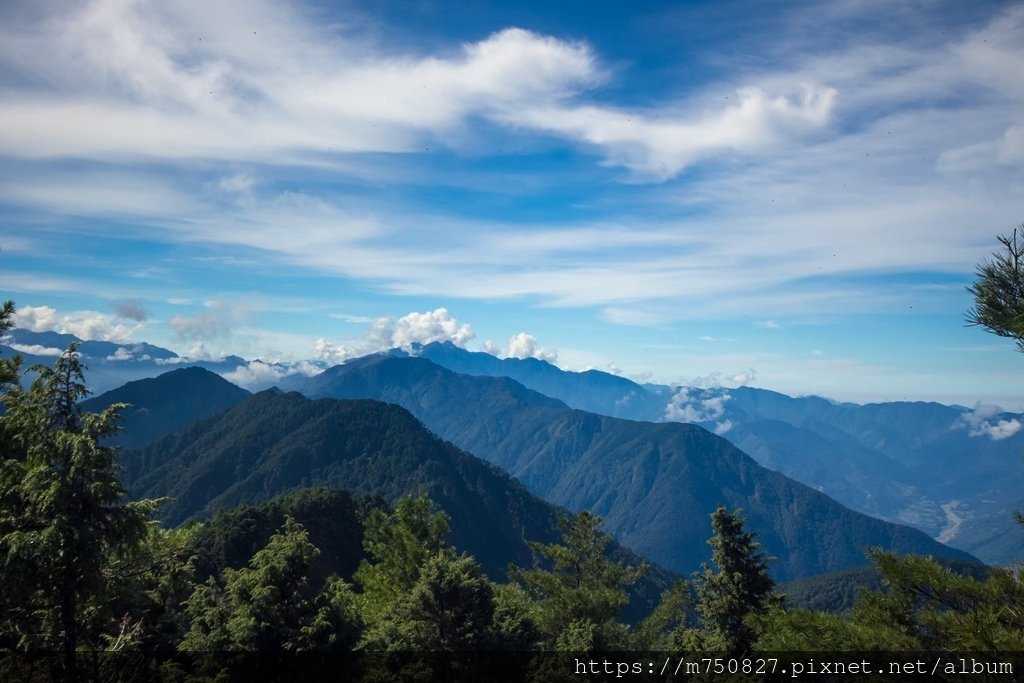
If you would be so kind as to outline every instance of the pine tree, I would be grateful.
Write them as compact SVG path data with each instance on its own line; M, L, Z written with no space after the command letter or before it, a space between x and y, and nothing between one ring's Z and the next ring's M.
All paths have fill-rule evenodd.
M646 573L646 566L631 567L607 558L606 552L612 536L602 531L602 519L586 510L570 520L562 520L563 540L560 544L531 543L530 546L540 561L534 568L527 570L514 566L510 568L510 577L522 586L530 598L536 603L535 620L545 639L544 645L549 648L580 651L625 647L626 629L616 622L617 615L628 603L629 597L626 589Z
M712 558L716 571L705 565L702 572L695 577L697 592L697 610L703 618L704 628L694 633L690 645L694 649L722 651L735 656L749 652L756 638L756 633L747 616L761 612L771 604L774 583L767 572L768 559L760 552L755 533L743 531L745 521L738 510L730 513L723 505L710 515L714 534L708 542L713 547Z
M998 236L998 241L1004 246L1004 251L994 253L989 261L981 263L976 270L977 280L967 289L974 296L974 304L967 313L966 320L968 325L979 326L996 335L1015 339L1020 351L1024 352L1024 224L1019 228L1021 235L1016 228L1011 236Z
M0 418L5 445L0 458L0 560L6 583L16 587L17 602L14 613L4 621L1 640L16 641L17 647L61 650L68 675L74 676L79 645L98 646L103 631L113 628L113 616L104 612L106 582L103 571L111 558L137 545L146 536L146 522L155 505L150 501L124 503L124 491L116 475L116 450L102 445L103 440L117 432L118 404L98 414L81 413L77 402L88 394L76 344L71 344L52 367L32 366L37 376L27 392L14 385L3 396L8 412Z
M403 498L397 502L391 514L375 509L368 515L364 524L363 545L372 560L363 560L354 577L363 589L362 600L365 604L364 612L372 619L373 615L382 614L412 589L419 577L421 569L430 557L447 547L445 540L449 531L448 519L444 512L433 510L433 504L427 496Z
M452 549L447 548L428 557L411 589L384 612L364 642L364 647L375 650L454 651L492 649L496 644L494 629L495 603L493 586L482 574L475 560L467 555L456 555Z

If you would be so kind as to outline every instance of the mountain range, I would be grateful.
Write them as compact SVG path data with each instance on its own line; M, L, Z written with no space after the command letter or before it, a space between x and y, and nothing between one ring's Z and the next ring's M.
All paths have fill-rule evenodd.
M720 504L743 509L767 552L777 558L772 571L780 579L802 577L866 564L863 549L867 546L959 559L972 559L968 554L937 543L922 532L851 511L821 493L763 467L722 438L697 425L641 422L608 417L569 408L562 402L529 389L509 378L473 376L452 372L424 358L381 354L338 365L308 380L301 390L310 397L371 398L403 406L437 434L512 474L536 495L574 511L587 509L603 517L620 542L669 569L683 574L697 570L710 556L705 519Z
M572 407L602 415L654 422L673 420L696 423L718 433L765 466L815 488L851 508L885 520L911 525L948 544L968 551L991 563L1008 564L1024 558L1024 534L1013 520L1013 511L1024 508L1024 417L1018 414L922 402L895 402L867 404L840 403L816 396L796 397L753 387L699 387L641 384L602 371L570 372L538 359L499 359L487 353L465 351L449 343L434 343L394 353L421 357L454 371L473 375L508 377Z
M568 372L540 359L501 359L486 353L474 353L447 343L433 343L369 357L421 358L459 373L480 377L508 378L554 401L548 407L575 408L601 416L659 423L685 420L716 432L764 466L810 486L854 510L882 519L912 526L941 541L994 563L1016 562L1024 553L1024 535L1012 520L1013 511L1022 507L1024 433L1009 432L1005 438L993 438L981 430L974 410L932 403L901 402L863 405L836 402L818 397L791 397L754 387L675 387L640 383L601 371ZM90 386L99 388L125 377L152 376L173 367L186 367L195 362L153 345L86 341L80 349L89 367ZM150 422L151 431L133 427L122 436L121 445L135 446L199 417L177 400L177 407L144 405L123 393L116 399L135 404L125 415L127 421ZM48 353L27 360L52 363L54 351L75 337L15 330L0 343L0 355L41 349ZM314 396L332 395L321 387L329 373L311 378L284 365L268 376L280 385ZM494 447L482 436L459 442L432 422L449 423L439 407L429 419L413 410L430 428L471 451ZM248 361L231 356L219 361L198 361L198 365L235 380ZM988 414L991 424L1017 424L1019 414ZM399 397L385 398L379 387L350 393L400 402ZM559 501L566 504L584 494L571 494L562 488ZM246 394L236 393L216 408L225 407ZM365 364L368 359L357 359L342 366ZM175 409L182 412L176 420L169 417Z

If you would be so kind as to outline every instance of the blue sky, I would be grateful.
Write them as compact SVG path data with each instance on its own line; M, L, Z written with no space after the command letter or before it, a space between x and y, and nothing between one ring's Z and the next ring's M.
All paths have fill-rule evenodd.
M1010 343L962 325L974 267L1024 215L1024 5L980 2L402 2L285 4L260 2L103 2L4 3L0 20L0 294L17 300L22 326L117 340L146 340L194 356L236 353L250 358L335 361L390 345L442 339L503 355L548 357L569 369L596 367L663 383L705 378L858 401L914 399L1024 407L1019 380L1023 361Z

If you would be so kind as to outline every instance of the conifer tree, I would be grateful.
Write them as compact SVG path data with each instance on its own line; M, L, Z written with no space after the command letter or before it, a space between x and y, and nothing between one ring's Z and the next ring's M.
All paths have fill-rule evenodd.
M549 648L581 651L625 647L627 631L616 622L617 615L628 603L629 597L626 589L646 573L646 566L631 567L607 557L607 549L612 537L602 531L602 519L585 510L572 519L562 521L563 543L549 544L530 543L530 547L540 560L534 568L527 570L514 566L510 568L510 575L536 604L536 623L544 635L544 645Z
M15 640L18 647L60 650L68 675L74 676L79 645L97 647L102 631L111 627L103 610L106 582L102 571L111 557L138 544L146 534L146 522L154 507L150 500L127 504L116 471L116 450L102 445L103 440L117 432L120 403L98 414L81 413L78 403L88 393L76 344L71 344L51 368L38 365L30 368L38 374L27 392L14 385L3 396L8 412L0 418L4 442L0 466L0 569L19 597L13 613L2 623L4 641ZM95 619L86 619L87 610Z
M225 569L219 581L212 577L204 584L197 586L185 605L190 627L179 647L187 651L230 651L350 649L358 639L360 624L351 587L339 578L331 576L319 590L309 584L309 569L320 552L309 540L307 531L289 515L281 531L272 536L266 547L254 554L248 566L237 570Z
M711 516L714 535L708 542L713 548L712 561L716 569L705 566L695 579L697 590L697 610L703 618L704 626L701 631L692 633L690 646L694 649L724 651L736 656L750 651L756 637L756 632L748 621L748 616L762 612L772 601L774 583L767 572L768 559L760 552L755 533L743 531L745 522L738 511L730 512L723 506L719 506Z
M364 524L363 545L372 560L363 560L354 577L363 589L362 599L366 604L365 612L369 615L380 614L412 590L427 559L447 547L445 540L449 531L448 517L442 512L434 510L431 500L426 495L415 498L409 497L398 500L392 513L388 514L380 510L374 510L368 515Z
M1003 251L994 253L990 260L981 263L976 270L977 280L967 289L974 296L974 304L967 313L966 320L968 325L980 326L993 334L1014 339L1020 351L1024 352L1024 224L1010 235L998 236L998 240L1004 247Z

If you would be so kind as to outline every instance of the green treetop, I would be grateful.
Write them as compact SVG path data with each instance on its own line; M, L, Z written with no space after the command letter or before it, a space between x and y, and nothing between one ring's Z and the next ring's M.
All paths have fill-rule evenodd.
M113 557L134 547L146 536L146 522L154 507L151 501L127 503L117 473L115 450L102 445L103 440L117 432L120 403L97 414L82 413L77 404L87 393L76 344L71 344L52 367L33 366L37 376L28 391L10 385L3 399L8 411L0 419L0 569L4 577L4 617L0 627L0 642L24 649L60 649L70 676L75 670L79 646L96 647L105 632L115 628L118 616L108 614L103 597L109 586L103 571ZM11 317L5 306L4 325Z
M697 590L697 611L703 617L704 626L702 630L692 632L689 645L694 649L722 651L735 655L749 652L757 635L747 619L750 615L762 612L771 602L774 583L767 572L768 559L762 554L756 541L756 533L743 531L745 522L739 511L731 512L721 505L711 516L714 535L708 542L713 547L712 560L716 570L706 566L695 578Z
M1011 236L998 236L998 241L1003 245L1004 250L993 254L990 260L981 263L976 270L977 280L967 289L974 296L974 304L966 314L967 324L979 326L996 335L1015 339L1019 350L1024 351L1024 226L1022 224L1020 237L1016 228Z

